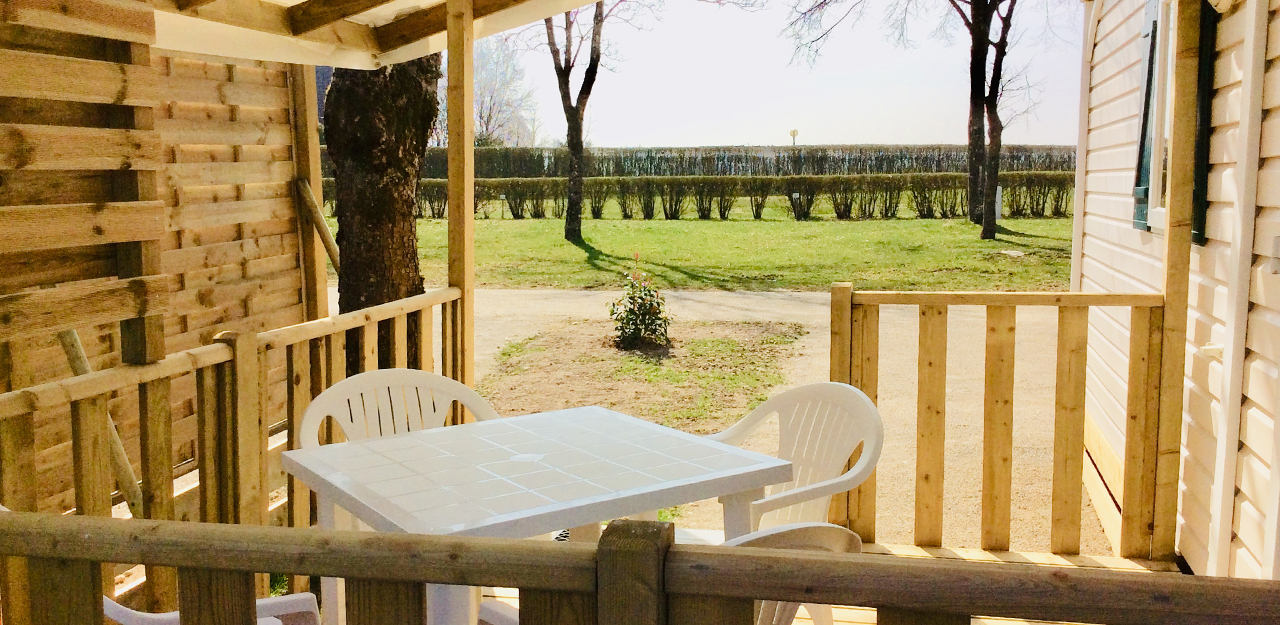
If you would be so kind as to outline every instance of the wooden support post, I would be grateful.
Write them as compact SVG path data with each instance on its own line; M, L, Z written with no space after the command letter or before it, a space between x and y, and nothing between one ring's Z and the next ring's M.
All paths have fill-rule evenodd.
M1151 559L1169 561L1175 557L1183 404L1183 389L1186 361L1187 313L1197 115L1196 98L1199 62L1198 55L1201 2L1181 0L1173 3L1173 65L1169 100L1171 104L1168 145L1167 210L1165 240L1164 323L1161 353L1160 398Z
M519 625L596 625L598 608L595 593L578 593L560 592L532 589L522 589L519 593Z
M832 284L830 296L830 381L851 384L851 368L850 355L852 327L851 323L852 305L851 301L852 283L843 282ZM840 493L832 496L828 517L828 522L847 527L849 523L848 512L849 493Z
M346 584L346 625L380 625L396 623L426 623L425 585L420 583L393 581L357 579L347 579Z
M1085 383L1089 309L1085 307L1059 307L1058 317L1057 360L1051 526L1050 551L1057 554L1074 555L1079 553L1081 526Z
M1154 503L1159 420L1161 353L1163 334L1163 307L1136 307L1131 311L1127 414L1125 431L1124 484L1121 504L1120 557L1150 558Z
M139 415L143 505L143 516L148 519L174 520L174 472L170 396L171 385L169 377L139 384ZM173 568L147 565L146 570L148 606L152 612L169 612L177 609L177 585L176 572Z
M200 520L207 523L224 522L225 518L222 508L223 496L220 489L226 480L221 475L223 458L220 442L220 424L219 419L221 404L219 380L219 371L223 366L201 368L194 372L196 381L197 453L199 469Z
M411 360L408 366L425 371L434 371L435 361L432 349L433 343L433 312L430 308L410 314L410 321L408 325L410 330L408 340L417 349L411 349L410 353L416 353L416 360Z
M319 319L329 315L328 294L328 272L322 247L320 226L328 226L322 222L316 224L306 207L313 201L320 205L322 199L316 189L323 189L322 180L320 143L318 135L319 122L315 66L291 64L289 69L294 137L294 162L298 179L307 183L307 189L298 188L298 222L300 265L303 276L303 298L307 319Z
M35 436L34 413L0 420L0 503L12 510L32 512L36 510ZM29 623L31 616L29 599L27 559L17 557L0 557L0 621L7 623ZM0 390L9 391L31 386L30 341L12 341L0 344Z
M1016 306L987 306L987 325L985 367L982 500L981 519L981 549L1003 551L1009 549L1010 534L1013 434L1013 409Z
M108 395L99 395L71 403L71 434L75 498L77 513L81 515L110 517L113 478L111 474L108 446L107 409ZM114 597L114 577L111 565L103 565L107 567L106 575L101 576L103 594Z
M450 367L444 374L469 386L474 383L474 226L473 218L474 174L474 60L473 56L474 28L473 0L446 0L447 17L448 79L447 83L448 147L448 284L461 290L461 298L446 308L451 317L445 342L451 345Z
M864 392L873 402L877 402L878 374L879 305L854 305L851 314L851 337L850 358L851 366L850 383ZM866 544L875 542L876 514L876 473L874 472L860 486L848 493L848 528L858 534ZM861 455L861 447L849 461L847 467L851 467Z
M327 377L327 382L330 387L346 378L346 332L337 332L326 337L325 341L326 357L326 362L328 366Z
M302 420L312 398L312 390L311 341L286 346L287 390L287 406L288 450L299 449ZM298 528L311 528L311 519L310 492L304 484L291 474L287 479L288 517L288 526ZM309 578L305 576L290 576L290 592L297 592L308 590Z
M260 363L256 335L249 333L222 332L214 340L231 346L235 354L232 361L221 366L223 370L219 380L223 402L221 418L225 443L222 447L226 454L219 476L223 481L219 488L224 492L223 501L229 504L226 513L226 522L242 524L261 524L265 521L267 509L266 495L264 491L266 439L260 412Z
M179 608L182 618L182 625L215 625L248 624L256 622L256 603L254 574L249 572L187 568L181 568L178 575L179 585Z
M665 625L667 620L667 607L664 568L666 553L674 542L674 525L670 523L621 520L611 523L603 532L597 553L597 583L598 623L614 625Z
M31 611L29 623L33 625L100 625L104 624L102 589L112 581L109 577L104 579L103 570L111 566L91 561L37 558L32 558L28 561L30 585L30 601L39 608Z
M948 311L946 306L919 306L919 344L918 367L915 544L919 546L941 547L942 542L945 451L945 425L947 338Z
M755 622L754 600L727 597L694 596L688 595L668 595L668 625L705 625L713 623L719 625L750 625Z

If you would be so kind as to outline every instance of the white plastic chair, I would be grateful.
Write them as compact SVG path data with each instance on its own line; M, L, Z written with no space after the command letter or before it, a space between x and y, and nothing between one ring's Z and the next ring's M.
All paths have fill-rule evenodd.
M857 534L845 528L827 523L798 523L778 526L744 535L724 542L724 546L733 546L778 549L792 549L830 552L835 553L861 553L862 543ZM755 625L791 625L799 608L799 603L769 601L762 601ZM833 619L832 609L830 605L803 604L815 623L824 622L831 623Z
M299 593L263 599L256 601L257 625L320 625L319 614L315 595L311 593ZM104 615L122 625L180 625L179 612L153 613L138 612L125 607L104 596Z
M500 418L490 405L472 389L452 379L430 372L411 369L382 369L358 374L335 384L313 400L304 415L300 429L299 447L305 449L319 446L318 433L325 419L331 416L348 440L359 440L440 427L449 417L450 408L455 401L468 409L478 422Z
M751 529L755 530L791 523L827 521L831 496L856 488L871 475L881 454L883 443L883 425L876 407L867 396L855 387L843 383L825 382L796 387L770 398L728 429L707 437L731 445L739 445L762 426L770 416L777 415L779 430L778 458L790 461L794 466L793 480L769 487L764 497L751 503ZM857 462L847 472L844 466L860 443L864 448Z
M299 448L308 449L320 446L319 431L326 419L332 419L348 440L361 440L442 427L450 416L450 407L456 402L467 409L478 422L500 418L490 405L472 389L452 379L430 372L412 369L382 369L358 374L337 383L312 400L300 424ZM325 625L337 625L345 604L344 585L336 578L321 578L321 592ZM325 529L365 530L356 519L330 502L318 500L319 526Z

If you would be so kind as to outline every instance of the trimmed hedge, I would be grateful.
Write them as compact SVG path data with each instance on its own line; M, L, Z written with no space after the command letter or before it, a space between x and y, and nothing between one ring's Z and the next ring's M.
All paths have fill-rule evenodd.
M680 219L691 199L699 219L728 219L735 201L741 197L749 198L754 219L762 219L765 202L772 196L784 196L795 220L811 219L814 207L821 198L829 202L837 219L895 219L903 208L911 208L920 219L961 217L965 211L967 179L964 173L935 173L931 174L877 174L829 176L685 176L601 177L584 179L584 202L593 219L603 218L603 206L610 198L616 199L623 219L656 219L659 206L665 219ZM555 217L563 219L567 200L567 180L563 178L505 178L476 180L475 212L486 217L499 206L514 219ZM1070 214L1075 178L1073 172L1001 172L1004 213L1010 217L1064 217ZM447 196L446 180L421 178L418 191L419 217L443 218L446 214ZM324 197L333 198L332 179L324 179Z

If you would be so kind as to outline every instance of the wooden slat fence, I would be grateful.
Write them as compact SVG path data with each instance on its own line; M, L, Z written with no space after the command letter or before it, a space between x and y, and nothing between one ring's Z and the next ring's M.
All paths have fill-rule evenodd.
M1161 338L1163 329L1163 298L1162 294L994 292L855 292L850 283L837 283L832 286L831 380L856 385L876 401L879 363L879 321L881 305L915 305L919 312L917 431L914 537L917 547L942 547L948 309L952 306L982 306L986 309L981 508L981 548L994 551L1008 551L1011 534L1014 370L1017 307L1048 306L1058 309L1057 361L1055 386L1053 474L1050 549L1055 554L1078 554L1080 549L1082 483L1085 478L1085 364L1088 335L1088 312L1091 307L1130 307L1132 324L1128 396L1128 415L1122 484L1110 485L1117 502L1094 502L1099 509L1118 508L1118 522L1107 530L1118 535L1118 556L1149 559L1155 513L1157 462L1176 461L1176 448L1171 455L1158 448ZM858 532L867 543L875 541L875 475L863 486L833 501L831 519ZM1159 488L1176 488L1176 484L1163 484Z
M598 544L379 533L308 531L281 528L152 521L132 521L17 513L0 515L0 554L30 558L32 604L57 607L33 615L32 623L102 624L100 562L118 561L179 568L180 608L195 622L252 622L255 594L251 576L268 571L303 576L339 577L347 579L347 621L355 625L421 625L424 583L476 585L519 588L521 625L660 625L751 625L755 599L873 607L883 623L968 623L971 616L1125 625L1158 623L1247 625L1280 621L1278 582L1023 564L994 564L866 554L830 554L802 551L673 545L671 524L622 520L609 525Z

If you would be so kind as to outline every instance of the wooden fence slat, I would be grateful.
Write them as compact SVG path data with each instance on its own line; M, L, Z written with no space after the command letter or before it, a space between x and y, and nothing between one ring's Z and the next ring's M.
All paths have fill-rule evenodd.
M1161 353L1163 336L1163 307L1132 307L1130 328L1130 355L1124 461L1124 487L1121 504L1120 557L1150 557L1155 490L1159 419Z
M256 597L254 573L249 572L191 568L181 568L178 573L179 609L182 616L182 625L225 625L254 623L256 619Z
M1084 411L1089 307L1063 307L1058 309L1058 325L1053 477L1050 549L1052 553L1072 555L1078 554L1080 545L1084 441Z
M987 306L987 324L985 361L982 504L981 519L981 548L988 550L1009 550L1011 508L1013 412L1012 408L1014 381L1016 306Z
M199 496L200 500L200 521L211 523L223 521L222 504L223 496L220 489L225 480L221 476L220 430L218 417L221 400L220 396L219 371L224 365L217 365L199 369L193 373L196 379L197 458L200 474Z
M104 584L111 584L111 579L104 579L103 573L104 565L94 561L35 558L30 558L28 562L31 604L39 607L31 612L29 622L33 625L102 625L104 621L102 595Z
M225 403L221 417L228 446L224 446L226 462L220 476L223 480L224 501L229 505L228 521L241 524L260 524L265 521L267 508L265 488L265 471L266 439L260 416L260 361L256 335L249 333L222 332L214 340L230 345L236 355L224 368L224 374L219 379Z
M100 395L71 403L71 415L72 461L77 514L83 515L111 517L111 498L114 482L110 464L108 399L108 395ZM114 583L110 565L102 565L108 568L107 575L101 576L103 594L114 597Z
M596 625L598 608L595 593L581 593L561 592L532 589L522 589L519 593L519 625Z
M360 370L363 372L373 371L379 369L378 356L378 322L371 322L362 326L360 334Z
M162 166L160 134L156 132L144 130L89 128L24 124L0 124L0 170L157 170Z
M151 519L174 520L172 416L170 402L170 379L162 378L139 385L139 417L143 504L144 517ZM177 609L176 570L166 567L147 566L146 573L150 611L167 612Z
M312 375L315 370L311 364L312 341L308 341L300 344L290 345L286 349L287 408L288 450L298 449L302 434L301 424L312 397ZM311 497L309 489L297 478L291 475L287 477L288 522L289 527L307 528L311 527ZM307 590L308 578L299 576L290 577L290 591L297 592Z
M10 253L158 239L165 234L164 206L160 201L140 201L0 207L0 253ZM6 51L0 49L0 57Z
M391 349L392 351L390 359L392 367L397 368L408 368L408 320L406 315L399 315L390 319L391 325Z
M35 437L34 413L27 413L0 421L0 503L15 511L36 511ZM27 559L18 557L0 557L0 616L5 623L30 623L30 610L27 569ZM30 361L31 341L14 341L0 344L0 389L13 390L31 386L32 370Z
M738 598L684 595L668 595L668 616L667 625L705 625L713 623L719 625L752 625L755 621L754 608L755 600Z
M6 12L6 21L13 24L130 42L151 44L155 42L155 24L153 10L149 3L136 2L129 0L9 0Z
M426 622L425 599L425 586L420 583L378 580L356 579L346 579L346 625L365 625L414 624Z
M157 76L153 69L129 64L60 56L17 50L0 50L0 65L6 68L5 82L0 83L0 96L136 106L155 106L159 100Z
M345 379L347 362L346 357L346 332L338 332L325 338L326 357L328 385L331 386Z
M861 390L874 402L878 400L879 305L856 305L852 308L851 321L851 345L850 352L851 368L850 383ZM860 536L864 542L875 542L876 518L876 473L874 472L860 486L848 493L848 510L849 528ZM860 449L846 466L852 466L860 455Z
M620 520L611 523L602 533L597 552L597 580L598 622L613 625L665 625L667 613L666 589L664 582L664 563L667 552L674 543L674 525L670 523Z
M852 283L834 283L831 288L830 315L831 319L830 334L830 381L851 384L851 367L850 356L852 328L851 324L852 306L851 302L852 290ZM832 497L828 517L830 523L848 527L849 522L849 493L840 493Z
M919 345L918 368L915 534L915 544L921 546L940 547L942 543L945 448L946 376L948 308L944 306L925 305L919 307Z
M426 371L434 371L435 365L435 358L433 350L434 338L433 328L434 322L432 309L428 308L415 313L410 313L412 319L409 324L411 330L409 341L416 346L417 362L411 362L409 366ZM415 324L412 320L416 320Z
M53 334L59 331L108 323L131 318L165 313L169 282L169 276L152 276L39 290L0 296L0 341L28 336Z
M969 625L971 617L966 615L937 612L931 612L893 608L882 608L877 611L877 625Z

